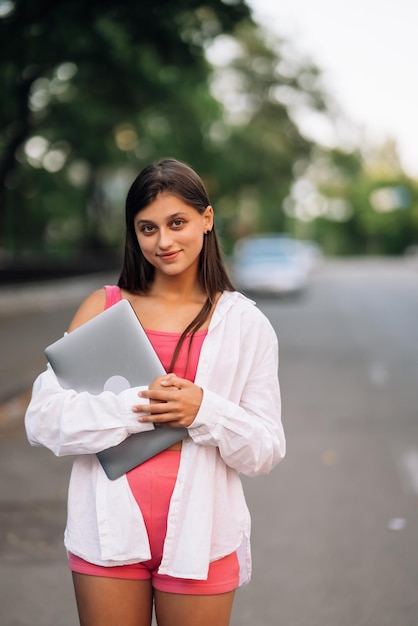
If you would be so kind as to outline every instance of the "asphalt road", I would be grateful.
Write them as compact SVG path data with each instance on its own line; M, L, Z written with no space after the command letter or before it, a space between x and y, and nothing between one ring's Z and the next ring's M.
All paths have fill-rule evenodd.
M253 518L253 581L238 592L231 626L418 626L418 266L404 261L351 261L327 264L314 278L308 294L297 300L259 299L258 303L274 324L280 340L280 375L283 397L283 416L288 442L288 458L268 476L243 480ZM77 626L76 611L62 543L67 483L71 459L56 459L46 450L29 448L21 428L25 394L4 402L0 412L0 626ZM25 384L43 364L42 349L47 342L60 336L77 305L67 302L45 313L27 311L26 316L0 317L0 368L3 390L15 388L8 376Z

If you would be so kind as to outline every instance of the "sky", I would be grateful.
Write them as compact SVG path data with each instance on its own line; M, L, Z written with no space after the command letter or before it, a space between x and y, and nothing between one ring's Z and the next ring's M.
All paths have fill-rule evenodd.
M305 55L323 71L323 83L337 102L347 118L370 143L378 145L388 138L396 139L402 165L411 176L418 177L418 0L312 0L247 0L247 4L252 8L254 19L274 33L289 39L300 54Z

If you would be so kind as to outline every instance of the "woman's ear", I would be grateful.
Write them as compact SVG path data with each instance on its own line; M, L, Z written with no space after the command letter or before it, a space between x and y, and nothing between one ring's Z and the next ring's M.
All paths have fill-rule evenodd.
M207 206L203 214L202 213L204 220L204 233L207 234L212 230L214 221L214 214L212 206L208 205L210 206Z

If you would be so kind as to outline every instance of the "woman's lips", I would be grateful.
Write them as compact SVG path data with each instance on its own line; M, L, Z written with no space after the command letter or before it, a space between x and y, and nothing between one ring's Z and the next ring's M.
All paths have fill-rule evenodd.
M165 262L169 262L175 260L179 254L180 251L175 251L173 252L160 254L158 255L161 260Z

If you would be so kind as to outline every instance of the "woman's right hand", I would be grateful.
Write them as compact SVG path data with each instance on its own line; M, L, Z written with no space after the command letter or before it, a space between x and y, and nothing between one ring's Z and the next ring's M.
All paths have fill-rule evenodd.
M166 379L166 375L162 375L153 380L148 386L149 391L157 390L161 390L162 389L161 382ZM150 404L162 402L161 400L157 400L150 397L149 402Z
M171 373L157 378L149 385L148 390L139 392L139 397L146 398L149 400L149 404L137 405L132 408L133 412L143 414L139 419L140 422L151 422L155 425L169 425L175 427L189 427L194 420L200 408L203 395L203 389L191 381L179 377Z

